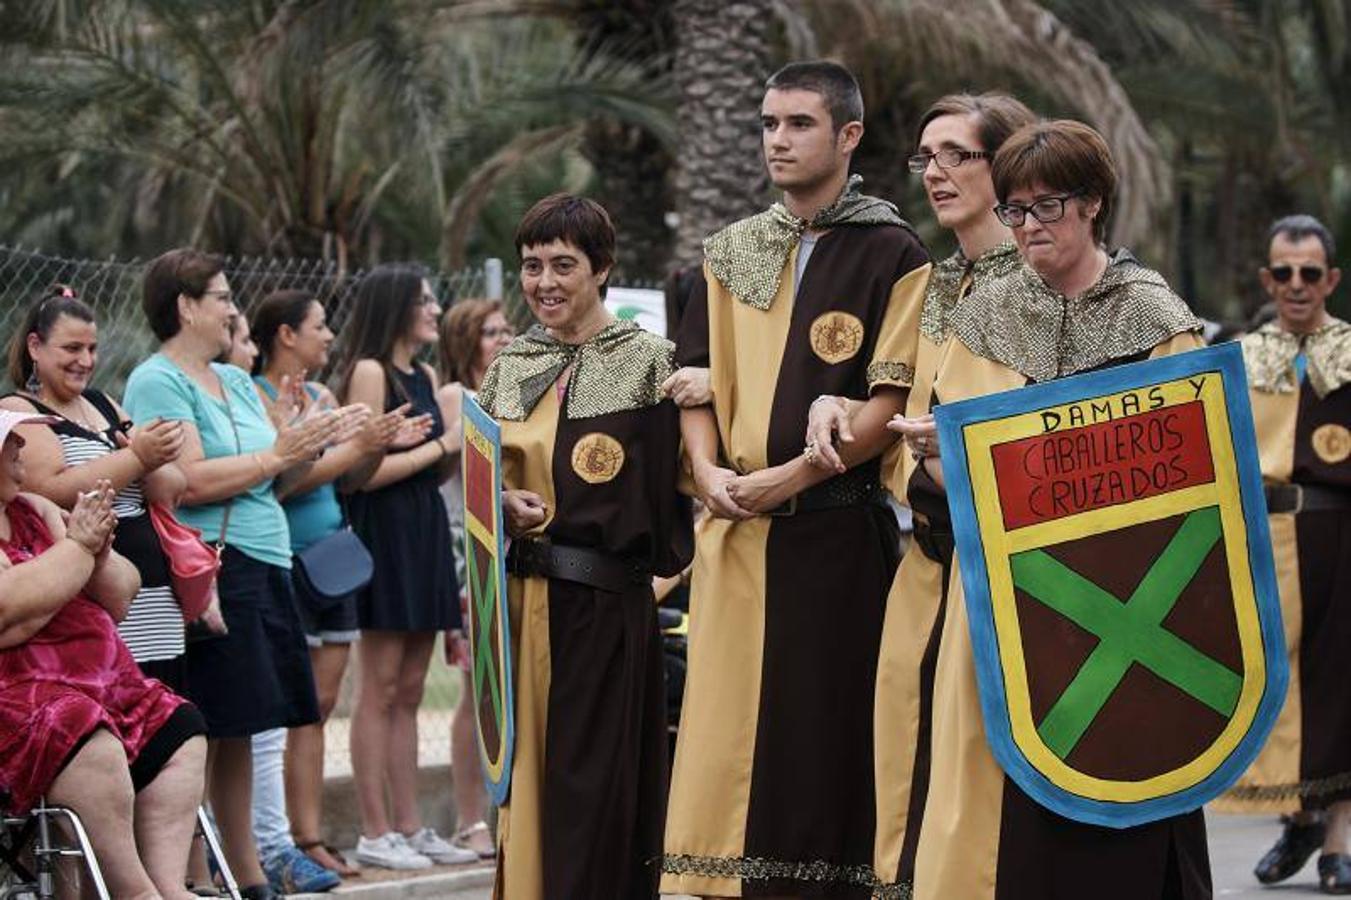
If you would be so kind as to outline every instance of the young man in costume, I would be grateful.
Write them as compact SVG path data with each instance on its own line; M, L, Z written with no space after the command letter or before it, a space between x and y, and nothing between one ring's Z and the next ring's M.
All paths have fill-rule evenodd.
M682 572L692 551L689 503L677 493L679 414L660 387L673 370L671 342L611 316L601 300L614 258L615 234L604 208L584 198L556 194L538 202L524 217L516 234L523 294L538 323L501 351L486 373L479 401L502 425L504 512L513 541L508 557L517 734L509 803L500 810L497 897L503 900L630 900L656 898L667 770L664 668L651 579Z
M714 897L778 896L866 897L870 892L874 817L871 755L874 677L885 597L897 564L898 534L894 517L883 501L878 456L892 441L884 425L903 405L913 377L918 316L929 265L924 248L890 203L861 194L847 167L863 133L861 96L850 72L831 62L789 64L769 79L761 110L766 165L784 201L711 237L705 244L704 279L682 321L677 358L683 366L709 367L713 403L681 411L682 430L698 495L716 518L698 537L692 587L689 667L666 834L663 891ZM802 426L813 398L825 393L867 401L853 421L854 440L843 452L844 473L825 472L810 463L821 447L801 445Z
M1287 699L1264 751L1238 784L1216 804L1223 809L1277 811L1290 814L1283 835L1254 869L1259 881L1271 884L1293 876L1319 847L1318 879L1324 893L1351 894L1351 846L1351 683L1344 666L1351 643L1351 436L1351 325L1328 314L1325 303L1340 281L1331 233L1313 217L1301 215L1279 219L1269 230L1269 263L1258 272L1264 288L1276 305L1277 318L1242 340L1264 479L1291 673Z

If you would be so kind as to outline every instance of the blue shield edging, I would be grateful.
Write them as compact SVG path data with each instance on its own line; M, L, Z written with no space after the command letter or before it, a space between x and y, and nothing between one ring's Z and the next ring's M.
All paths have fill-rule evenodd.
M1195 810L1227 789L1243 774L1262 749L1284 702L1289 675L1267 513L1241 347L1236 342L1123 366L934 407L942 452L942 462L965 596L987 741L999 765L1029 796L1053 812L1083 822L1115 828L1127 828ZM1116 803L1080 797L1054 785L1028 762L1012 738L983 546L975 512L968 458L962 436L964 426L1102 395L1131 390L1199 374L1218 374L1222 379L1248 542L1248 561L1261 625L1267 676L1265 688L1250 729L1221 766L1192 788L1150 800Z

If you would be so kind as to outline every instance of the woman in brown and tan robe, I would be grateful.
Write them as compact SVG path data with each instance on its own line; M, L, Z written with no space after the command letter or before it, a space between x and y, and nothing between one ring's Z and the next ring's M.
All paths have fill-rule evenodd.
M933 388L934 405L1012 389L1073 374L1197 348L1199 323L1160 277L1122 250L1110 256L1099 247L1116 182L1108 150L1098 134L1080 123L1052 122L1024 127L996 155L993 176L1004 222L1011 227L1026 265L973 291L956 310ZM987 743L961 578L954 564L935 654L931 718L916 717L893 737L897 747L918 741L930 761L926 803L915 839L913 896L922 900L1145 900L1201 900L1211 895L1203 815L1197 811L1126 829L1103 828L1064 818L1037 804L1001 771ZM926 652L896 685L918 696ZM937 486L943 484L938 458L929 455L923 464ZM910 897L910 884L883 887L881 897ZM1078 180L1067 183L1066 172L1077 173Z
M656 897L667 777L664 671L651 577L680 573L693 553L688 503L677 494L679 413L659 388L673 370L671 343L611 316L601 304L601 291L613 259L614 235L604 210L590 201L560 195L544 199L528 212L517 233L525 298L540 322L501 352L485 377L479 401L502 425L504 504L508 528L516 536L508 555L515 694L516 743L509 802L500 810L497 897L507 900L627 900Z

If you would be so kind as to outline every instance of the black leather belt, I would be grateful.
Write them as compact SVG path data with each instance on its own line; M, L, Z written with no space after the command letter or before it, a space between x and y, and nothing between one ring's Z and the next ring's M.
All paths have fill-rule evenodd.
M926 557L933 561L946 566L951 565L955 551L955 541L953 533L948 530L935 528L932 524L917 517L914 521L912 538Z
M1264 486L1268 513L1293 513L1344 510L1351 510L1351 492L1314 485L1288 484L1269 484Z
M507 555L508 573L522 577L540 577L561 579L616 593L624 593L639 585L651 586L652 574L645 564L586 548L562 545L538 539L519 539L512 542Z
M883 502L883 491L880 483L878 466L874 463L861 465L804 491L777 507L768 511L767 515L774 517L792 516L804 513Z

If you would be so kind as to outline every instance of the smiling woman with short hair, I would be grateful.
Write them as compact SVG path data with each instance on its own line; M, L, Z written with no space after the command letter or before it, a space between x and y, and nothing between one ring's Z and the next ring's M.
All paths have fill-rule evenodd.
M585 897L589 900L655 900L664 815L667 767L663 657L651 577L680 573L693 553L688 503L677 494L679 427L677 407L660 392L673 367L673 344L607 312L601 299L614 258L615 236L605 209L585 198L553 194L528 210L516 233L524 298L539 322L500 352L488 371L479 396L485 409L501 422L505 517L514 539L508 559L515 664L516 739L510 802L501 808L498 895L518 900Z

